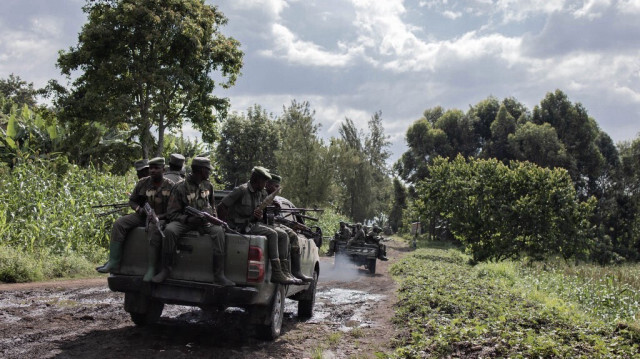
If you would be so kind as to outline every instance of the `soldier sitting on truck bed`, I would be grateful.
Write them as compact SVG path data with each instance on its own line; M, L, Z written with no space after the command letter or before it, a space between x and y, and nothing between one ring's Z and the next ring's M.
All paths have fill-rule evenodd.
M181 172L185 161L185 157L183 155L174 153L170 155L169 164L169 170L165 173L164 177L171 179L175 183L181 182L184 178Z
M207 180L212 169L209 158L201 157L195 157L191 163L192 172L186 179L176 184L171 191L167 213L169 221L164 232L165 236L162 247L163 256L162 261L163 268L160 273L152 278L152 282L159 283L167 279L171 273L178 241L182 235L191 230L198 230L202 233L208 234L213 243L213 259L214 283L226 286L234 286L235 283L227 279L224 274L225 248L225 235L222 227L210 223L199 217L185 214L185 207L189 206L217 217L215 206L213 185Z
M275 283L290 284L298 283L294 277L285 275L282 267L281 260L288 249L288 235L279 228L271 228L259 222L263 217L263 211L257 207L268 197L265 190L266 182L272 177L264 167L256 166L252 170L249 182L236 187L233 191L224 197L218 207L218 212L222 220L226 220L228 224L238 231L254 235L261 235L267 237L268 247L268 253L272 268L271 281Z
M152 207L159 219L164 219L167 208L170 191L174 183L168 179L163 177L164 167L164 158L158 157L144 164L149 170L150 176L142 178L136 185L129 199L129 204L135 213L125 215L119 218L114 222L111 233L109 261L104 265L95 269L101 273L108 273L119 267L122 256L124 241L129 231L134 228L145 225L146 213L143 207L146 201Z
M380 234L382 230L379 226L374 226L372 230L366 235L365 240L366 243L374 244L378 245L379 250L378 251L378 259L385 261L389 260L386 256L386 246L380 242L383 240Z
M360 245L365 243L365 233L362 227L363 227L361 223L357 223L356 226L355 231L355 235L348 242L348 246L359 245Z
M331 239L329 243L329 249L327 253L328 257L334 255L336 246L336 241L347 242L349 241L352 235L351 231L348 226L344 221L339 221L340 227L337 233L336 231L334 238Z
M297 233L292 229L284 225L276 225L277 228L281 229L287 233L289 241L289 251L291 260L290 264L287 259L288 255L285 254L281 255L281 265L285 275L289 273L295 278L301 280L302 282L309 283L313 281L311 277L304 275L301 270L301 258L300 260L301 253L299 245L299 239ZM271 173L271 179L267 181L266 188L267 193L271 194L279 188L282 179L279 175ZM274 204L279 206L278 202L274 200Z

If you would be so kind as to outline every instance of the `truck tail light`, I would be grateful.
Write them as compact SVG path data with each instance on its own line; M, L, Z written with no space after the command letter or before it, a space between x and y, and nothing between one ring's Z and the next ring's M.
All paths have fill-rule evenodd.
M263 252L260 247L250 246L249 249L248 261L247 282L252 283L258 283L264 281L265 269L265 265L263 259Z

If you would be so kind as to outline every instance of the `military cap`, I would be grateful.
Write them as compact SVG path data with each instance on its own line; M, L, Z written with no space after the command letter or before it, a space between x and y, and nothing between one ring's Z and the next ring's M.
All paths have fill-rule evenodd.
M170 157L169 163L170 165L182 167L185 161L185 157L183 155L174 153L175 154L171 154Z
M193 167L204 167L209 169L212 170L213 168L211 165L209 158L203 157L194 157L191 163L192 168Z
M280 183L282 179L281 176L280 176L276 174L270 173L271 179L268 181L272 182L280 184L278 183Z
M255 173L256 173L269 180L273 179L272 178L272 177L267 169L261 166L255 166L252 170L252 174Z
M165 163L165 159L162 157L156 157L150 160L149 159L148 165L156 165L164 167Z
M149 167L147 159L143 159L134 162L134 166L136 170L136 171L140 171L144 169Z

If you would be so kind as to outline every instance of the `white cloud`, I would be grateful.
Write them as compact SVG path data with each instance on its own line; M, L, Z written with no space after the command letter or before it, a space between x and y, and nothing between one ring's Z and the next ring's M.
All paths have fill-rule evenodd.
M460 12L448 11L444 11L443 14L444 17L454 20L462 16L462 13Z
M259 10L265 13L272 19L278 19L285 8L289 6L286 0L233 0L228 3L233 9L240 10Z
M619 0L618 4L617 5L618 9L621 13L632 14L640 14L640 0Z
M362 52L360 48L356 47L350 47L340 43L337 44L343 52L341 53L335 53L325 50L318 45L312 42L301 40L286 27L275 23L272 27L272 34L275 46L273 49L260 51L262 55L270 57L277 57L284 58L291 63L312 66L342 67L350 63L358 54Z
M601 17L603 12L611 6L611 0L586 0L581 8L577 9L573 13L576 18L585 18L591 20Z
M531 16L541 14L549 14L555 12L562 11L567 3L567 0L497 0L494 6L496 7L497 11L503 14L503 21L507 23L510 22L516 22L524 20Z

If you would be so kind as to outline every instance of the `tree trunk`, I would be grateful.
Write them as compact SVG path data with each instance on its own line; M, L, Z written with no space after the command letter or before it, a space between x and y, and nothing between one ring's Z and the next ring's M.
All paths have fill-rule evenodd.
M158 144L156 152L155 157L163 157L164 137L165 126L164 121L164 116L161 116L158 126Z

